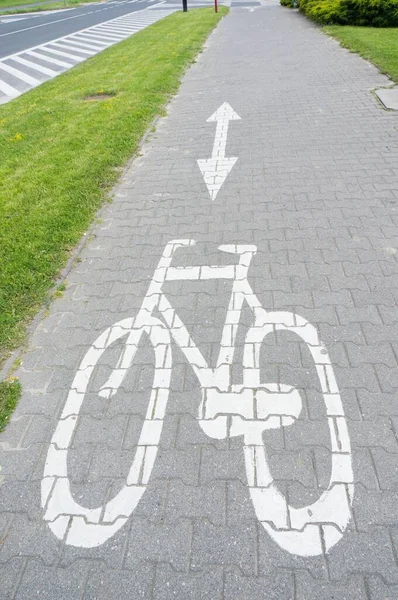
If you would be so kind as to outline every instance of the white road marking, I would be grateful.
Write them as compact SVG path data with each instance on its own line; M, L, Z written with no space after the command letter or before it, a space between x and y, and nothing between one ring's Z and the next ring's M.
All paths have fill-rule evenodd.
M19 57L14 57L12 60L19 63L24 65L33 70L36 70L44 74L48 75L52 77L57 75L59 73L48 68L23 58Z
M62 56L66 58L69 58L76 62L80 62L84 60L85 60L85 58L80 56L74 55L58 50L52 48L48 46L46 46L44 50L48 52L53 53L57 55Z
M114 28L115 29L107 28L100 28L102 29L98 29L98 33L101 34L109 34L113 36L115 38L121 39L125 39L126 37L126 33L132 34L131 33L131 27L130 30L122 30Z
M123 35L130 32L131 30L131 26L125 25L127 26L117 25L101 25L97 27L98 32L99 31L113 31L118 32L122 35Z
M80 48L84 48L92 51L90 52L96 54L100 49L104 49L106 46L106 44L92 43L89 44L84 41L80 40L81 39L70 38L67 43L68 47L75 48L80 51Z
M77 43L73 43L68 40L63 41L65 42L55 42L51 45L61 48L73 51L75 51L78 53L85 54L91 56L97 53L97 51L95 50L88 50L81 48L79 48ZM75 55L69 55L72 57Z
M90 548L100 546L117 532L132 514L145 491L156 459L169 392L172 372L171 340L180 348L199 381L202 391L202 399L198 412L198 424L208 436L219 440L242 435L248 487L256 515L265 530L279 546L292 554L303 556L317 556L329 551L342 537L350 520L354 489L349 435L338 388L328 353L319 340L317 329L299 315L285 311L266 311L253 291L247 278L249 268L257 247L253 245L221 245L219 251L236 255L234 264L219 266L170 267L174 254L178 248L194 245L193 240L172 240L166 245L137 316L119 321L104 331L87 351L74 378L62 413L49 447L42 482L42 503L45 520L55 535L68 545ZM101 507L89 509L78 504L72 496L68 475L67 459L80 411L92 377L105 351L117 341L124 339L124 346L115 367L99 392L100 396L109 399L116 394L133 362L143 334L148 336L154 351L155 361L154 376L146 414L133 461L125 483L116 496ZM294 425L300 416L303 404L299 390L280 383L262 383L260 375L261 346L268 334L274 335L279 330L295 335L307 346L318 374L330 429L332 464L328 489L312 504L298 508L291 506L275 484L268 463L263 438L263 431ZM222 279L232 280L232 290L225 318L216 368L210 367L162 289L164 281L195 281ZM243 351L243 384L232 384L231 375L241 311L246 303L253 314L253 324L247 331ZM217 123L232 120L233 110L224 106L212 116ZM225 153L226 135L220 132L218 148Z
M42 53L37 52L32 50L25 52L26 55L35 57L42 61L57 65L68 69L73 65L72 63L68 63L52 57L47 56Z
M90 37L86 35L72 35L74 36L70 36L69 40L78 42L82 42L82 45L85 46L90 45L88 46L94 48L98 48L105 47L109 45L109 40L106 41L102 40L102 41L94 37Z
M129 37L144 28L174 12L174 9L168 9L161 13L149 12L149 8L137 11L126 16L119 17L87 28L7 56L0 59L0 65L7 65L7 61L18 58L17 62L21 65L21 71L23 75L18 78L33 87L44 81L37 81L33 82L33 78L28 73L24 73L22 67L31 67L23 60L33 63L32 59L36 58L40 60L55 64L66 69ZM0 94L0 103L6 102L27 91L26 85L21 86L17 84L9 85L7 81L1 81ZM48 77L57 76L61 72L55 72L51 75L49 69L39 64L37 70ZM48 54L58 56L72 61L72 64L55 58Z
M0 79L0 91L4 93L7 97L12 98L17 97L20 93L18 90ZM3 103L1 96L0 98L0 103Z
M38 25L25 28L17 31L0 34L0 37L6 37L4 36L14 35L30 30L34 29L53 25L55 23L61 22L78 18L84 17L90 14L97 12L101 12L108 9L113 7L109 7L107 8L94 11L90 11L85 13L63 18L63 19L54 20L48 23L43 23ZM164 4L164 1L150 7L151 8ZM121 18L122 17L117 17L111 21ZM133 14L131 13L127 13L128 15ZM135 12L140 12L139 10ZM142 9L145 10L147 9Z
M14 35L30 30L43 27L52 25L52 24L82 17L83 16L85 16L91 13L84 13L83 15L81 14L52 21L49 23L43 23L38 25L25 28L17 31L0 34L0 37L5 37L10 35Z
M226 101L219 108L213 115L207 119L207 122L215 122L217 123L212 155L210 159L198 159L198 165L200 169L212 200L214 201L222 185L238 159L239 158L233 157L226 158L225 154L229 123L230 120L240 120L239 116Z
M95 34L86 33L84 34L77 34L72 37L79 38L86 41L92 41L97 43L101 45L108 45L109 41L117 42L126 37L124 36L117 36L103 33Z
M7 72L17 78L33 86L35 86L42 82L39 80L15 68L8 65L3 62L0 62L0 69L1 69Z

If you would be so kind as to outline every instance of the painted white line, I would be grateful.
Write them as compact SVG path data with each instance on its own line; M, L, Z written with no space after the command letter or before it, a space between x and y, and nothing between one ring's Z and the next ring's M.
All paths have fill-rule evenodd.
M3 37L11 35L15 35L26 31L51 25L55 23L61 22L73 19L80 18L83 16L85 16L90 13L86 13L83 15L78 15L52 21L48 23L44 23L39 25L33 26L18 30L18 31L9 32L4 34L0 34L0 37Z
M19 63L24 65L33 70L36 70L44 74L48 75L52 77L58 75L58 72L52 70L46 67L44 67L33 62L20 57L14 57L12 60Z
M81 39L88 41L96 41L96 43L99 43L107 45L110 41L117 42L127 36L120 37L118 36L113 36L109 34L85 33L84 35L82 34L77 34L73 37L78 37Z
M93 12L101 12L99 11L85 12L87 13L72 16L61 19L51 21L47 23L43 23L39 25L29 27L16 31L0 34L0 37L6 37L4 36L14 35L30 30L42 27L50 26L56 23L65 21L78 18L84 17ZM108 21L110 22L122 18L119 16L112 19ZM164 4L164 2L161 2L156 5L149 7L153 8L159 5ZM135 12L141 12L139 11L132 11L132 13L126 13L130 15ZM146 8L141 10L147 10ZM105 10L104 8L100 10Z
M41 81L19 70L4 63L0 62L0 69L4 70L18 79L19 79L33 86L35 86L41 83Z
M43 44L39 44L37 45L7 56L2 59L3 60L7 58L11 58L13 56L22 54L29 50L41 49L46 43L50 43L55 42L59 40L63 40L66 36L64 35ZM99 24L98 25L112 24L119 21L123 18L123 23L127 20L123 17L118 17L112 19ZM98 26L94 25L83 29L72 33L74 34L81 33L95 29ZM139 14L154 7L150 7L141 11L135 11L132 13L128 13L128 15ZM165 14L160 18L164 18L162 17L172 13L174 10L169 11L165 11Z
M97 53L97 50L86 50L82 48L78 48L78 47L77 43L73 44L72 42L67 42L67 40L66 40L62 43L60 42L52 43L54 46L66 49L75 51L79 53L86 54L90 56L91 56Z
M197 163L200 169L212 200L214 201L222 185L238 159L239 158L233 157L226 158L225 154L229 124L229 120L240 120L240 117L235 112L229 104L225 102L213 115L207 119L207 122L215 122L217 123L212 155L210 159L198 159Z
M83 42L85 41L70 39L72 38L68 38L68 40L65 40L67 43L73 45L71 46L76 46L88 49L93 51L97 53L103 49L105 49L107 45L102 44L100 45L97 43L91 43L90 41L90 44Z
M85 58L80 56L69 54L62 51L51 48L47 45L43 50L43 51L47 51L54 54L68 58L69 58L76 62L80 62L84 60L85 60Z
M67 68L73 67L73 63L68 63L52 57L47 56L35 51L31 50L32 51L26 51L25 53L26 55L35 57L45 62L46 62Z
M131 30L125 30L105 28L99 28L95 31L100 35L104 34L111 35L116 38L120 38L123 39L127 36L128 36L132 33ZM95 34L91 34L89 35L93 35Z
M100 41L99 39L86 36L78 35L67 37L65 41L71 41L82 42L82 46L88 45L91 47L99 49L100 48L104 48L109 45L109 41L104 41L106 40Z
M7 96L13 98L18 96L22 92L20 92L16 89L10 85L0 79L0 91L4 93Z
M128 34L134 31L134 29L132 25L126 26L125 27L119 26L110 26L102 25L97 27L97 31L106 31L118 33L122 34Z
M130 36L133 32L128 32L118 33L111 31L102 29L95 33L97 34L93 34L91 35L96 35L99 39L104 38L108 39L112 39L116 41L116 42L121 41L125 39Z

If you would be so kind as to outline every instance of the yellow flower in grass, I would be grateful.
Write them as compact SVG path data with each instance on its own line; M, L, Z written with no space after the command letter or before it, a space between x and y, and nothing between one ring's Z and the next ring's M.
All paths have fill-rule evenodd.
M22 140L23 139L23 135L21 133L17 133L14 137L9 138L9 141L13 142L17 142Z

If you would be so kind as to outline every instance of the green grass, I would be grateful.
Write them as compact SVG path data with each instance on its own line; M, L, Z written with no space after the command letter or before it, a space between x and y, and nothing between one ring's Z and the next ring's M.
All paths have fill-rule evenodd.
M46 4L35 5L36 0L14 0L0 0L0 15L7 15L46 11L60 9L73 8L86 3L97 2L100 0L62 0L57 2ZM15 6L24 5L32 4L31 6L23 9L16 9Z
M0 432L4 429L16 405L21 394L21 386L18 380L10 380L6 381L0 382Z
M343 46L359 54L366 59L378 66L381 71L386 74L394 81L398 83L398 28L382 28L339 26L329 26L324 28L325 32L339 40Z
M0 363L24 338L26 324L45 300L57 274L66 261L69 253L86 230L127 161L137 149L140 140L156 115L160 114L170 96L176 92L184 70L194 59L212 29L227 11L222 7L217 15L210 7L172 15L55 79L0 107ZM111 97L90 101L86 97L107 94Z

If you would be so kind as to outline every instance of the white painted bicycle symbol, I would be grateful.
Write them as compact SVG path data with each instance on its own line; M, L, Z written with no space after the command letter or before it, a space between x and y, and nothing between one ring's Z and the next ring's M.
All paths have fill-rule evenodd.
M248 270L257 247L251 245L221 245L218 250L240 256L238 264L215 266L171 267L172 259L177 249L195 244L193 240L173 240L167 244L137 316L119 321L101 334L86 353L75 376L64 408L49 447L42 484L42 504L45 511L44 518L55 535L69 545L89 548L101 545L115 534L128 520L145 492L156 458L168 399L172 367L172 339L183 352L201 385L202 395L198 416L199 425L209 437L216 439L242 435L248 486L256 515L266 531L280 547L295 555L312 556L326 552L340 540L350 520L350 511L354 490L349 437L340 395L328 353L320 342L316 328L303 318L291 312L268 312L261 305L247 280ZM116 341L126 338L118 363L100 392L100 396L111 397L117 392L133 362L143 334L147 335L154 349L155 360L154 379L148 407L132 465L124 485L115 497L102 506L92 509L81 506L72 497L67 469L68 452L79 413L95 368L104 352ZM275 484L268 466L263 437L264 430L292 426L300 416L302 401L299 391L291 386L274 383L263 383L260 379L260 349L266 335L277 330L295 333L308 347L316 368L325 404L331 439L332 459L331 477L328 487L313 504L298 509L290 505ZM173 307L162 291L162 286L165 281L232 279L232 290L225 320L216 368L209 366ZM243 356L243 384L232 384L230 374L234 356L237 331L244 302L253 312L253 324L246 334ZM162 316L162 320L154 316L155 311Z

